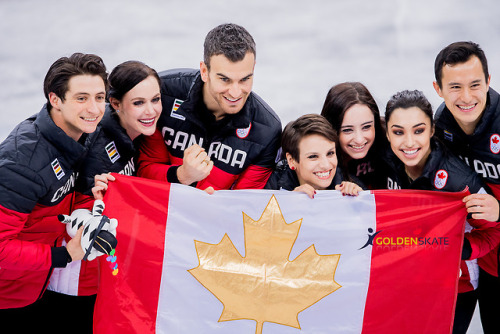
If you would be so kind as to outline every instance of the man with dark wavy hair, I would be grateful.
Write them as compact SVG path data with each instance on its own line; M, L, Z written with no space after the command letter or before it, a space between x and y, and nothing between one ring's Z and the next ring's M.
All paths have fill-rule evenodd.
M175 69L160 73L163 111L158 122L159 133L144 140L140 159L139 176L196 186L201 189L226 189L263 188L273 168L280 140L281 124L277 115L258 95L252 92L253 79L256 51L254 40L245 28L235 24L223 24L214 28L207 34L204 45L204 60L200 62L200 70Z
M44 80L44 91L47 102L39 113L20 123L0 145L0 317L3 326L21 332L34 328L44 333L44 324L50 323L45 317L58 318L51 306L59 302L47 296L54 292L45 293L49 278L54 268L64 267L71 261L81 260L84 255L80 245L81 231L65 244L61 243L66 226L57 219L58 214L70 214L74 187L78 168L92 141L90 133L94 132L104 113L107 82L106 68L100 57L90 54L76 53L68 57L62 57L52 64Z

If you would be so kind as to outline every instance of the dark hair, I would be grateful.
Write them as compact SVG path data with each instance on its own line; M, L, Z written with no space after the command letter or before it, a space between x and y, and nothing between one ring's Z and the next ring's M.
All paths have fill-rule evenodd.
M461 42L456 42L449 45L440 51L435 60L434 68L436 81L441 89L442 87L442 69L444 65L453 65L467 62L472 56L476 56L481 62L486 82L488 81L489 74L488 69L487 60L483 50L481 49L479 45L470 41L467 42L463 41Z
M99 56L92 54L75 53L68 57L61 57L52 64L47 73L44 80L44 94L47 100L47 107L50 112L52 107L49 100L49 93L54 92L63 102L65 99L65 95L69 88L68 85L69 81L73 76L82 75L93 75L100 76L103 80L106 90L107 88L107 75L106 68L102 60Z
M317 114L306 114L293 121L289 122L285 127L282 134L282 140L281 142L283 159L289 152L293 159L299 162L299 142L306 136L316 134L336 143L338 138L336 133L329 122L322 116Z
M365 85L359 82L345 82L333 86L328 92L321 113L332 125L336 132L339 134L346 111L353 106L359 104L367 106L372 112L374 119L375 139L370 151L380 152L385 148L387 139L381 124L380 113L375 100ZM347 164L349 160L348 154L339 149L339 160L345 179L350 179L348 172L348 168Z
M256 56L256 46L253 38L246 29L238 25L230 23L225 24L221 24L210 31L205 38L204 47L204 62L208 69L210 69L210 58L213 56L222 54L223 55L232 62L242 61L248 52L249 52Z
M427 116L430 120L431 127L434 125L432 106L421 90L415 90L412 91L406 90L397 93L392 96L388 102L386 107L385 116L386 122L389 123L390 118L394 110L400 108L404 109L408 109L412 107L417 107L423 111Z
M161 86L161 81L156 71L140 61L127 61L116 66L109 75L109 83L110 87L108 95L108 98L114 98L121 101L125 94L138 84L150 76L153 76L158 82L159 86ZM111 104L109 105L113 108Z

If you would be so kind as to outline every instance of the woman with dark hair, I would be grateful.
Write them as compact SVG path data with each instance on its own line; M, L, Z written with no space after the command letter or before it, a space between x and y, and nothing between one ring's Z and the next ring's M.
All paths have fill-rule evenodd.
M305 192L312 199L317 190L335 189L340 190L343 194L356 195L363 189L351 182L342 182L341 176L337 172L337 160L336 149L337 135L326 119L319 114L306 114L287 124L282 135L282 154L283 160L279 162L277 167L269 179L265 187L267 189L280 189Z
M139 150L138 146L142 137L152 135L156 129L156 123L163 107L160 98L160 80L155 70L138 61L127 61L115 67L109 76L110 90L108 96L109 103L97 130L97 135L80 170L75 186L76 194L74 209L91 209L95 194L96 199L102 199L103 192L107 189L107 181L115 178L108 173L113 172L128 175L135 175ZM62 269L55 269L51 277L48 289L67 295L68 299L73 299L81 304L78 315L80 320L78 333L92 333L92 320L98 280L97 261L74 261ZM94 183L99 183L94 189Z
M109 104L100 126L102 133L96 141L94 151L99 152L89 157L98 161L87 163L83 174L84 182L84 193L88 196L94 195L95 199L101 199L107 187L108 180L115 180L112 176L104 173L114 172L127 175L136 175L140 142L143 136L152 136L156 130L156 124L162 109L160 89L160 80L156 71L148 66L138 61L127 61L115 67L109 76L110 88L108 99ZM116 156L111 152L116 151Z
M344 179L358 183L364 188L372 189L385 188L384 177L381 173L384 168L381 166L380 153L384 151L387 146L386 138L381 123L379 110L373 97L366 87L361 82L345 82L334 86L330 89L326 97L321 114L327 119L339 135L339 159Z
M406 91L394 94L387 104L385 115L387 130L387 136L392 152L389 152L388 161L390 168L388 172L388 185L394 189L414 189L453 192L463 191L467 187L472 194L467 196L463 200L471 218L466 221L465 234L458 291L453 333L466 333L474 312L477 296L476 290L478 275L477 258L485 255L499 243L500 233L497 221L499 214L499 205L494 197L486 193L485 187L480 178L464 161L448 152L445 148L434 136L434 128L432 107L421 91Z

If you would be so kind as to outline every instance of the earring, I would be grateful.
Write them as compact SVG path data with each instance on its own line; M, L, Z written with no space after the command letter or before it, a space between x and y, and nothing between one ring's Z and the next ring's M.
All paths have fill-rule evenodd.
M295 167L294 166L290 166L291 171L292 170L295 170Z
M119 110L118 109L115 110L118 114Z

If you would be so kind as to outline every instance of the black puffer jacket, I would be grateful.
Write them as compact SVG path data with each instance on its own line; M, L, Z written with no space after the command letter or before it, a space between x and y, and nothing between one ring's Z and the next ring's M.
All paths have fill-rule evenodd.
M421 176L412 181L407 176L404 165L392 152L388 152L388 157L387 161L389 166L387 182L389 189L412 189L451 192L460 192L467 188L472 193L486 193L485 185L481 179L466 163L446 149L439 141L431 139L431 151ZM477 266L476 259L487 254L500 242L500 225L480 220L468 219L465 228L465 244L468 261L461 261L461 276L459 282L459 292L466 292L475 289L477 282Z
M83 135L79 142L75 141L53 122L45 105L40 112L19 124L0 146L0 309L26 306L34 302L42 295L53 267L65 267L67 262L67 252L61 244L65 227L56 217L60 214L70 214L76 177L80 164L93 140L93 136Z
M176 182L176 170L170 166L182 164L184 150L195 143L203 147L215 165L207 179L198 182L197 186L203 189L211 185L216 189L263 188L273 168L281 137L281 122L272 109L255 93L251 92L242 110L236 114L226 116L218 122L204 104L202 91L203 85L199 70L177 69L160 73L161 83L161 95L163 110L158 122L158 127L162 134L164 141L152 141L149 137L147 143L153 150L155 145L166 145L171 159L166 166L147 162L155 160L155 153L150 157L141 155L141 175L157 179L165 178L170 182Z
M435 117L436 136L455 154L459 156L469 165L489 184L500 184L500 95L490 87L488 94L488 99L486 107L481 118L472 135L465 134L458 124L449 110L444 103L440 106L436 112Z
M137 137L135 141L132 141L124 128L120 125L118 115L107 105L105 113L96 131L95 140L89 151L78 177L76 191L85 195L92 196L91 190L94 185L94 175L111 172L127 175L136 175L137 171L138 144L142 136Z
M494 89L490 88L488 92L487 103L486 107L472 135L465 134L458 124L449 110L444 103L439 107L435 114L436 132L436 136L454 153L459 156L481 176L486 184L489 186L497 200L500 200L500 96ZM498 246L488 254L478 260L479 265L490 274L497 277L500 276L500 246Z

